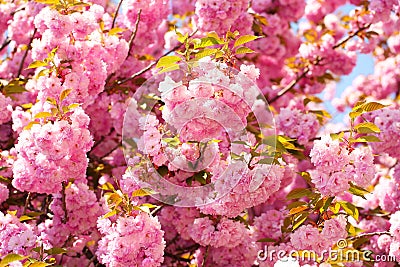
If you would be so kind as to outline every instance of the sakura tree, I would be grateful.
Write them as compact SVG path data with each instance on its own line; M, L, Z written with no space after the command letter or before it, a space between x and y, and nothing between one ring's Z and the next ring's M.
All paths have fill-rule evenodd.
M6 0L0 3L0 267L81 266L201 266L206 267L323 266L398 266L400 262L400 41L400 0L170 0L82 0ZM342 91L340 80L353 72L362 53L374 60L374 68L369 75L360 75Z

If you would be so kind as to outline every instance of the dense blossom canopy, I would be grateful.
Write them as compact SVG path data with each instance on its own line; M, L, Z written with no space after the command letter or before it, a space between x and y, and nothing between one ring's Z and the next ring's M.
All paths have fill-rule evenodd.
M141 266L267 267L274 266L360 266L395 267L400 263L400 0L394 0L81 0L0 0L0 266L108 266L112 267ZM347 88L339 87L341 78L354 72L362 54L375 62L370 74L357 76Z

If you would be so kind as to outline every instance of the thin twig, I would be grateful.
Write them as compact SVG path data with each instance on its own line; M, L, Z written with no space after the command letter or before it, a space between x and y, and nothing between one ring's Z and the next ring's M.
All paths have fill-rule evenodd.
M205 267L206 265L205 266L206 262L209 252L209 247L211 246L207 246L206 249L206 250L204 254L202 265L202 267Z
M12 39L7 38L7 40L6 38L0 48L0 52L10 44L11 40Z
M117 81L110 87L112 88L116 85L120 85L132 80L141 75L145 73L151 69L152 67L156 65L161 58L175 51L184 45L182 44L184 43L180 43L165 53L159 58L155 61L153 62L143 69L137 72L131 76L122 80L118 81ZM189 37L189 38L196 34L197 32L197 30L196 29ZM110 89L109 87L108 89Z
M129 48L128 52L127 57L129 57L133 44L133 42L137 34L138 30L138 28L141 16L142 9L139 9L137 15L137 19L136 19L134 32L133 32L129 41Z
M23 214L25 214L30 200L31 192L29 192L25 201L24 210L23 209Z
M341 46L347 42L352 38L359 34L360 32L364 31L364 30L369 28L371 25L372 24L368 24L360 28L356 31L350 35L346 37L346 38L335 45L334 44L333 49L335 49Z
M302 74L290 83L283 89L274 97L269 101L270 104L274 102L287 93L292 89L293 89L296 84L305 77L310 70L309 67L306 67ZM338 48L344 44L364 30L369 28L371 24L367 24L348 36L344 39L332 47L333 49L337 49ZM323 58L317 58L316 62L312 64L314 65L318 64L322 59Z
M24 63L29 51L35 35L37 31L37 29L35 28L33 33L31 37L27 46L27 48L22 59L17 73L17 77L19 77L23 69L23 67Z
M367 237L378 235L380 236L381 235L391 235L390 232L386 231L381 231L383 232L374 232L362 234L352 237L349 238L349 240L360 239L358 238Z
M115 12L114 17L112 23L111 29L114 28L118 14L123 1L124 0L120 0L120 1Z
M274 102L294 88L294 87L299 81L305 77L310 70L307 66L305 69L300 76L299 76L294 80L288 84L285 88L278 92L278 94L270 100L267 102L270 104Z
M66 183L64 181L62 184L62 208L64 212L64 217L62 219L62 223L64 223L65 224L68 220L68 213L66 205L66 195L65 191L66 187Z
M129 47L127 55L125 59L125 60L129 57L133 44L133 42L137 34L139 22L140 21L141 11L143 10L139 9L137 19L135 23L135 27L134 31L131 36L129 41L128 46ZM105 84L109 84L108 83L111 79L114 76L115 72L111 73L110 73L106 79ZM122 2L121 0L120 4Z
M117 145L114 147L104 155L99 158L102 159L103 159L108 156L113 152L120 147L120 145L118 142Z

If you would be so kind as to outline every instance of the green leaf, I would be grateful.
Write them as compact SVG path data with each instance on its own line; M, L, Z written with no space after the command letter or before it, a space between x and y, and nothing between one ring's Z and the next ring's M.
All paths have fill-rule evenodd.
M326 199L323 206L320 210L320 212L324 212L327 211L335 197L330 197Z
M378 137L374 136L370 135L372 136L366 136L360 137L355 140L355 142L382 142Z
M262 158L264 159L260 159L257 163L258 164L270 164L268 165L276 163L276 159L274 158Z
M331 139L334 140L341 140L344 136L344 132L340 132L339 134L333 133L330 134Z
M48 63L40 60L36 60L38 61L34 61L26 68L29 69L41 67L44 67L48 65Z
M0 175L0 182L2 182L8 184L11 182L9 178L3 177L5 176ZM4 169L6 169L6 167L2 168L0 168L0 171Z
M300 212L307 210L309 207L307 205L304 205L300 206L290 209L289 213L290 215L299 213Z
M38 3L49 4L53 4L53 5L61 3L60 2L60 0L33 0Z
M23 215L19 218L20 222L22 222L30 220L35 219L34 217L26 216L28 215Z
M380 103L376 102L369 102L364 104L360 107L363 111L368 112L369 112L381 109L390 105L384 105Z
M367 199L365 197L366 194L370 194L371 193L367 190L354 184L350 182L349 183L350 185L349 192L353 194L354 195L362 197L363 199Z
M9 263L17 261L19 261L23 260L27 258L28 257L17 254L13 254L13 253L5 256L0 262L0 267L6 267Z
M352 109L352 111L358 111L362 105L364 105L366 102L366 100L360 100L362 101L358 101L354 106Z
M176 136L172 138L163 138L162 141L163 141L169 145L169 146L176 147L180 144L180 141L178 137Z
M33 121L32 121L27 124L29 125L27 125L22 129L26 130L30 130L31 129L33 125L38 124L39 124L39 122Z
M64 100L72 91L72 89L65 89L67 90L63 90L61 93L60 98L60 102Z
M247 47L246 47L242 46L244 47L239 47L235 52L235 54L239 55L240 54L255 53L255 51Z
M223 41L214 30L213 32L211 32L207 33L207 37L212 38L219 44L223 44L224 43Z
M3 86L0 81L0 89L3 91L4 95L9 96L13 94L21 93L27 91L25 88L25 85L26 81L21 79L14 79L10 81L9 81L7 85Z
M194 49L203 48L215 45L220 43L214 38L212 37L204 37L206 38L197 39L193 39L194 45Z
M110 29L108 33L108 35L113 36L117 36L121 33L127 30L122 28L116 27L111 29Z
M54 116L50 113L48 112L47 112L41 112L37 113L34 117L35 119L46 118Z
M303 32L305 33L303 34L305 38L308 42L315 42L317 40L318 36L318 34L316 30L314 29L309 29Z
M34 262L30 264L29 267L44 267L53 265L52 263L40 262Z
M198 59L199 59L209 56L216 54L219 50L220 49L212 48L207 48L200 50L197 54L196 52L195 58Z
M27 91L24 86L18 85L8 85L3 88L4 94L5 96L9 96L13 94L17 94L20 93L25 92Z
M349 117L352 119L355 119L356 118L362 114L362 112L358 111L353 111L349 113Z
M98 187L101 188L99 189L110 191L115 191L115 189L113 185L111 183L107 182L106 183Z
M57 101L53 98L48 97L46 100L48 102L54 106L57 106Z
M239 144L247 146L249 146L249 144L245 141L238 140L236 141L231 142L234 144Z
M317 117L319 116L328 118L332 118L332 117L329 112L328 112L324 110L310 110L309 112L313 113L317 115Z
M380 130L378 126L371 122L364 122L359 124L354 127L357 131L359 133L380 133Z
M312 189L306 188L295 188L297 189L293 189L291 192L290 191L286 197L288 199L297 199L303 197L308 197L312 195L313 194L311 190Z
M294 230L301 226L301 224L305 222L309 214L308 212L301 212L303 213L296 214L294 217L293 225L292 230Z
M180 66L177 64L173 64L169 66L161 69L158 73L159 74L172 71L180 69Z
M358 221L359 217L359 213L358 208L354 205L348 202L344 201L338 201L338 202L346 213L351 216L357 221Z
M133 191L131 196L134 197L142 197L151 195L156 193L156 192L148 188L141 188L139 189L138 189L134 191Z
M259 38L260 38L260 37L252 35L244 35L240 37L235 41L234 46L235 47L237 47L249 42L253 41Z
M145 212L149 214L151 213L150 209L153 208L157 208L158 206L148 203L145 203L139 206L135 206L134 208L135 210L139 210Z
M307 97L303 100L303 104L305 107L308 103L313 102L318 103L322 103L323 101L318 97L311 95Z
M101 218L105 219L108 218L117 214L117 211L115 210L113 210L109 212L102 216L104 217Z
M29 109L34 105L31 103L25 103L27 104L23 104L20 106L24 109Z
M335 214L337 214L338 213L340 209L340 205L339 203L335 203L335 205L331 206L329 206L329 209Z
M71 110L76 108L80 106L80 104L76 103L72 103L74 104L71 104L67 106L68 110Z
M202 185L205 185L207 183L207 179L209 174L208 173L204 171L200 171L192 176L191 179L187 179L187 181L190 186L193 180L198 182Z
M184 35L178 31L176 29L175 32L177 35L178 36L177 39L180 43L185 43L188 38L188 33L187 33Z
M182 60L182 58L178 56L163 56L165 57L161 57L157 63L156 67L159 68L168 68L174 65L181 60Z
M51 255L56 255L63 254L69 252L66 249L58 247L54 247L52 248L44 251L48 254Z
M297 201L293 202L288 205L287 204L287 209L290 210L296 207L307 204L307 202L301 201Z

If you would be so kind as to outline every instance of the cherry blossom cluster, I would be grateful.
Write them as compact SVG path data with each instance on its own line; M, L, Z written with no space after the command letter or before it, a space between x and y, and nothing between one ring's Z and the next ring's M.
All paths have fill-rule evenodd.
M344 241L349 249L396 257L393 262L373 262L376 267L392 267L400 263L400 113L399 109L400 81L400 4L398 0L171 0L81 0L0 1L0 266L184 266L249 267L290 266L276 255L262 259L260 252L265 248L287 252L310 250L317 252L338 248L338 241ZM370 74L360 74L341 92L341 78L352 73L359 63L360 54L372 58L374 66ZM293 266L365 266L365 262L332 261L318 262L311 259L292 262Z
M332 140L330 136L326 135L322 135L321 140L314 141L314 145L310 153L311 161L316 168L311 174L312 180L318 190L324 195L332 196L341 194L350 188L349 181L361 186L365 187L369 185L374 177L375 172L375 168L373 163L374 159L371 149L367 147L359 147L355 148L351 151L344 146L342 146L338 140Z
M14 164L13 173L13 185L17 190L51 194L60 192L62 188L62 183L72 179L79 181L84 182L86 178L86 170L88 163L86 154L90 149L93 143L91 135L87 128L89 123L89 118L81 108L76 108L69 117L70 121L66 120L59 120L52 122L33 124L31 128L24 130L20 133L16 147L17 158Z

